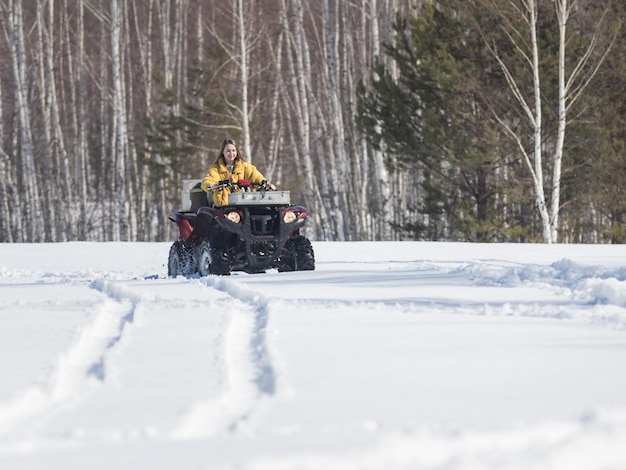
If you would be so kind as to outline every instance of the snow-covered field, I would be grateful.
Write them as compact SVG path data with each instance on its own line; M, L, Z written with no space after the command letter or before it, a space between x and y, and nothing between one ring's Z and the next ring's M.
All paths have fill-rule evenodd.
M316 242L317 271L167 279L165 265L170 243L85 243L0 245L0 469L268 469L385 469L626 469L626 246L464 244L403 242L342 243Z

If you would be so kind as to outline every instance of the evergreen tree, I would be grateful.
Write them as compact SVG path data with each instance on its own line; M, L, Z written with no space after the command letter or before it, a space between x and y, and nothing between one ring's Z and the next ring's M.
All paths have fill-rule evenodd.
M576 242L626 243L626 106L623 98L626 94L626 31L623 26L626 18L626 6L620 2L612 2L610 12L605 20L610 22L605 34L600 40L606 46L611 43L611 51L599 72L595 84L590 93L586 94L583 101L577 110L578 114L573 123L574 130L569 152L575 157L566 180L568 206L564 207L564 228L570 240ZM591 2L584 10L588 19L587 24L594 24L607 12Z
M495 174L504 163L499 157L503 150L481 97L481 89L499 79L496 68L491 66L480 34L471 29L455 7L457 2L445 1L436 6L424 4L418 14L407 19L398 16L394 25L396 36L394 44L385 44L385 51L393 60L393 68L378 63L374 70L373 90L367 90L362 86L358 89L359 111L357 122L372 145L385 151L388 164L419 173L420 186L417 190L423 193L422 204L418 209L423 219L403 224L400 228L421 239L454 239L484 241L505 237L500 200L494 196L503 190Z
M411 18L396 18L394 43L385 45L385 52L392 60L390 65L376 64L371 89L358 88L359 112L357 122L371 144L386 152L388 165L419 173L419 219L398 225L418 238L439 239L526 241L555 241L562 236L571 241L619 240L623 231L623 190L618 177L623 169L621 122L612 116L623 116L618 96L623 92L623 68L613 65L599 85L607 89L605 104L593 97L592 83L615 39L606 23L607 6L584 2L574 5L545 1L523 4L526 10L513 0L444 0L425 3ZM623 64L624 51L612 51L612 62ZM568 5L569 21L564 29L560 9ZM598 185L598 178L611 183L611 197L603 193L605 185ZM610 235L593 232L597 224L607 224ZM586 135L595 143L582 142ZM597 112L610 109L610 114Z

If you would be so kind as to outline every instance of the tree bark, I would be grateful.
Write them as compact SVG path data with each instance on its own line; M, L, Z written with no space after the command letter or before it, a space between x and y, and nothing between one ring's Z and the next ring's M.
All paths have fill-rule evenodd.
M6 153L3 146L4 140L4 115L3 100L0 100L0 205L0 209L6 216L0 218L0 243L5 242L13 242L12 230L11 223L12 217L8 216L11 214L9 206L10 192L9 188L13 185L10 169L11 165L10 158ZM0 80L0 96L2 96L2 80Z
M113 87L113 101L115 130L114 135L115 148L114 157L115 164L114 169L114 183L115 217L116 221L113 232L113 241L128 240L128 227L125 200L125 191L124 180L126 173L127 156L126 151L126 115L123 94L121 53L121 13L119 9L118 0L111 0L111 59Z
M337 63L337 52L335 46L335 35L332 30L332 24L329 4L329 0L323 0L323 14L325 46L326 74L328 81L327 92L330 123L327 127L330 131L332 145L330 147L331 154L329 160L330 171L329 178L331 189L331 213L334 221L335 237L336 241L345 241L347 229L344 219L344 214L347 207L347 201L344 197L351 183L348 178L345 148L344 124L341 106L339 100L339 93ZM335 17L337 23L340 19Z
M252 161L249 114L248 93L249 81L248 58L248 40L246 32L246 22L244 16L244 11L243 0L236 0L236 6L238 25L238 32L239 60L241 83L241 111L242 137L244 153L249 161Z
M35 163L33 143L30 120L30 106L28 100L28 82L26 76L26 52L24 39L22 5L22 1L7 0L7 7L9 18L7 22L10 50L11 62L15 83L15 102L17 110L19 139L19 152L21 163L21 180L20 185L23 196L23 215L24 227L20 227L17 241L40 242L45 240L45 231L37 171Z
M384 240L392 240L392 226L391 224L394 219L395 205L391 204L391 186L390 175L385 165L382 151L374 149L372 152L374 171L376 176L375 183L377 197L373 205L373 212L381 215L379 221L375 236L380 236ZM370 0L371 35L372 53L371 60L366 63L371 67L380 56L380 44L381 40L380 27L378 19L377 0Z

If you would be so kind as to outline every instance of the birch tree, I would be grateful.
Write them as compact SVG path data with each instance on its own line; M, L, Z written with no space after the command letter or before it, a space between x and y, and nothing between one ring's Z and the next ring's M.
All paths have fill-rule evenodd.
M115 144L114 159L115 163L114 170L114 212L117 223L114 223L113 240L119 241L128 237L128 226L123 222L127 220L124 181L126 170L127 146L126 148L127 134L126 114L123 93L121 53L121 13L119 9L118 0L111 0L111 29L110 33L111 45L111 60L113 87L114 136L112 140Z
M249 59L247 34L243 0L237 0L236 6L237 18L238 43L239 49L239 65L241 76L241 102L240 117L242 125L242 136L244 153L251 162L252 157L251 146L249 109L248 93L249 81Z
M3 147L4 137L4 114L2 100L0 100L0 205L0 209L3 214L10 214L9 202L12 183L10 173L10 160ZM10 222L9 224L10 217L0 217L0 242L13 242L13 237ZM0 80L0 96L2 96L2 80Z
M61 43L63 39L60 34L56 34L54 27L55 4L54 0L50 0L45 4L37 3L37 26L39 38L40 95L43 120L44 134L46 138L43 149L47 165L44 172L48 177L44 178L44 186L46 193L44 197L44 203L49 213L48 224L52 241L65 241L69 238L73 238L74 218L74 212L73 207L68 208L61 205L73 202L73 187L68 155L65 143L65 137L62 129L56 81L54 60L55 56L55 38Z
M6 30L14 81L14 97L18 120L19 144L19 155L21 162L21 185L23 197L23 227L18 227L18 233L19 241L27 240L40 242L45 240L45 229L43 221L38 177L35 163L30 114L30 105L28 98L26 64L26 53L23 24L22 1L7 0L1 4L7 17Z
M378 231L381 235L383 240L390 240L394 208L390 205L391 197L391 186L390 175L387 171L383 158L383 150L372 149L372 153L373 165L376 177L375 182L377 197L375 203L375 212L381 215ZM380 23L378 19L378 7L377 0L370 0L370 9L369 14L371 21L371 35L364 34L363 42L369 36L371 37L372 51L370 61L363 59L363 64L373 64L376 60L380 60L380 50L381 36L379 31L380 27ZM361 76L366 78L369 74L364 70ZM374 71L373 80L379 80L379 78ZM367 154L366 149L364 147L364 154ZM365 7L362 11L365 13ZM385 144L382 143L383 149Z
M331 212L335 221L335 239L339 241L345 241L347 229L344 219L344 210L347 206L347 189L352 182L348 176L344 129L343 112L339 95L339 73L337 69L337 51L335 46L338 26L340 20L337 15L333 15L335 23L334 32L330 11L329 0L323 0L323 20L324 26L326 74L328 82L329 118L328 126L331 136L330 156L329 160L330 172L326 175L321 175L328 177L331 186L330 193L332 204Z
M294 150L298 152L303 162L306 179L306 188L305 195L308 203L313 205L316 209L313 214L313 219L317 232L324 238L332 236L330 232L330 223L325 202L322 196L326 191L326 182L324 178L318 180L311 148L312 136L316 146L321 145L316 125L315 110L312 104L311 73L311 67L309 50L304 29L304 11L302 1L296 0L291 3L291 9L287 5L285 0L281 0L281 15L285 29L289 32L288 39L288 47L286 52L289 81L289 100L292 104L290 111L296 124L292 134L295 138L294 142L296 146ZM318 155L324 155L324 151L320 149Z
M73 108L72 119L75 137L74 142L74 152L76 160L75 174L76 178L76 191L79 209L77 235L78 239L83 240L87 238L88 227L87 223L88 183L88 176L90 172L88 156L89 152L87 135L85 101L86 103L85 69L85 56L84 0L78 0L77 5L78 11L76 17L76 49L74 67L70 67L71 82L77 84L72 89ZM66 16L65 22L70 23L67 17L68 5L66 1L64 11ZM68 40L66 42L68 49L72 42ZM72 53L68 53L68 57L72 57Z
M250 125L252 111L250 105L250 84L253 73L251 67L250 57L261 42L265 27L258 19L258 12L255 12L257 1L225 0L216 11L217 16L214 22L206 25L211 36L225 53L227 57L224 63L220 65L221 72L230 79L222 93L222 99L227 105L231 115L225 117L225 121L222 125L223 129L231 129L241 134L239 139L240 147L248 161L252 161L252 141ZM231 96L237 96L238 102L232 101Z
M538 24L539 0L507 0L505 3L514 17L510 17L496 2L492 3L493 11L499 12L499 17L503 19L503 31L532 73L532 93L526 93L519 79L498 50L495 43L488 40L487 44L500 66L512 94L526 117L533 132L532 150L529 151L523 134L514 128L512 124L496 111L496 117L502 126L516 143L531 174L535 191L536 203L541 219L544 242L549 243L556 243L558 239L561 181L563 152L567 123L567 113L592 80L610 48L610 46L598 55L598 40L603 22L598 23L587 48L579 59L574 64L570 72L566 71L567 51L567 25L577 1L571 3L567 0L555 0L554 5L558 28L558 127L553 155L546 157L550 161L546 162L543 122L544 106L542 102L546 87L541 81L541 60L538 39ZM550 167L552 171L549 199L545 192L544 171ZM515 25L518 19L522 19L525 30L520 29ZM524 38L528 38L527 46Z
M43 145L40 145L38 152L41 157L39 161L44 175L48 175L41 182L43 205L43 209L45 216L46 238L51 241L57 241L57 231L59 227L54 225L58 219L59 202L63 198L56 198L53 189L57 184L54 172L55 166L52 153L53 141L51 127L49 85L47 71L48 49L44 43L44 34L43 3L38 3L36 7L37 18L36 22L37 30L37 52L38 84L39 91L38 95L42 117Z
M554 165L552 181L551 202L550 239L554 242L558 242L558 236L563 153L569 111L592 81L611 50L617 36L617 32L613 34L608 45L599 55L595 54L599 47L600 34L604 26L604 16L609 12L608 8L596 26L588 46L569 74L566 73L567 27L569 23L569 19L578 3L576 0L556 0L555 5L559 28L559 49L558 69L559 73L558 88L558 127L557 142L554 157Z
M153 59L153 46L151 40L153 29L154 0L149 0L146 8L145 2L141 2L143 8L140 12L136 0L131 0L129 16L132 15L137 45L138 61L137 69L140 77L140 88L145 105L145 116L152 116L156 106L153 99L154 82L153 77L154 70ZM143 227L141 231L143 237L149 238L154 237L158 239L165 236L167 232L163 226L166 222L164 214L166 202L164 195L165 191L160 191L159 196L155 197L145 190L140 190L137 194L137 204L140 214L139 221ZM142 167L138 172L139 188L148 188L148 171ZM150 222L153 218L159 221L157 233L152 233L152 226ZM149 149L150 145L142 134L139 146Z

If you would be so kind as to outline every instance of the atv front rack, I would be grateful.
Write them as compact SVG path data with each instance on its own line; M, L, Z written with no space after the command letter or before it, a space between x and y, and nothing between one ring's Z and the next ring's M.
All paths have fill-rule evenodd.
M255 191L253 192L235 192L228 195L228 206L247 205L290 205L290 191Z

